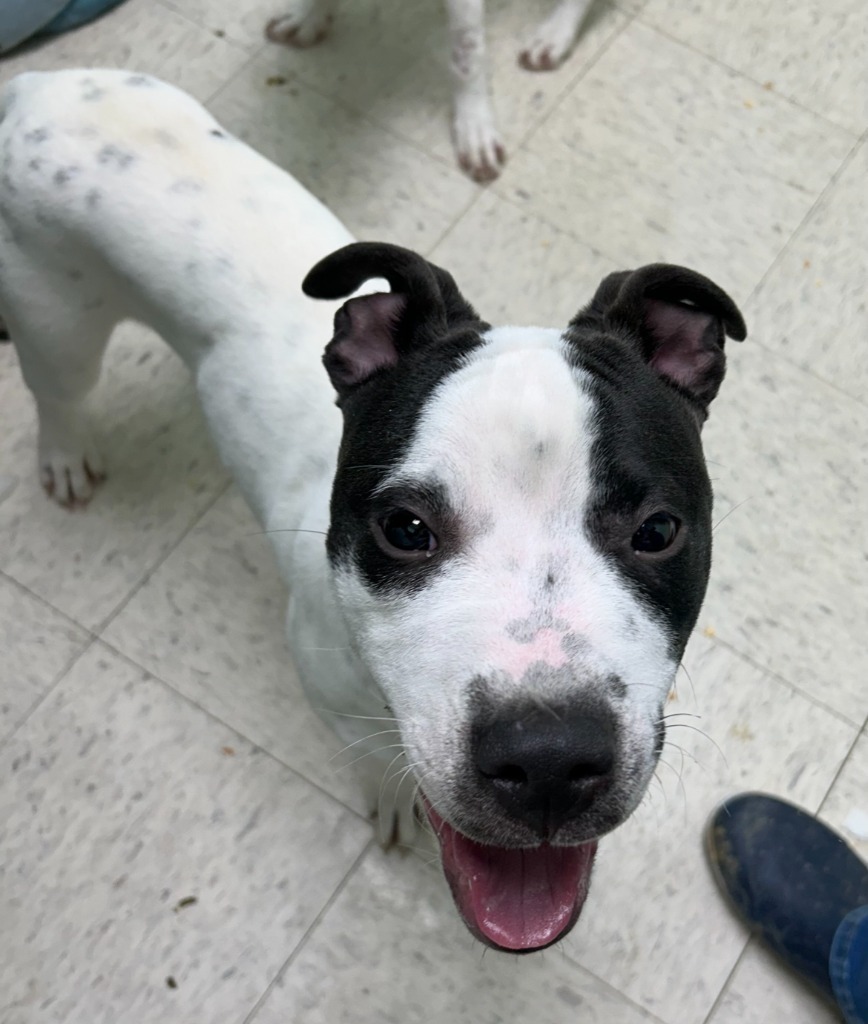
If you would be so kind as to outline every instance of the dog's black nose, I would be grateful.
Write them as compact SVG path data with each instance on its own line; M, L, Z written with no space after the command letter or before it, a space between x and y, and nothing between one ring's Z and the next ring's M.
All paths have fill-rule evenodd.
M614 721L610 713L579 711L564 713L534 707L525 713L499 716L474 729L472 743L473 758L480 784L494 796L508 814L529 826L543 839L552 837L560 827L585 811L612 784L616 741Z

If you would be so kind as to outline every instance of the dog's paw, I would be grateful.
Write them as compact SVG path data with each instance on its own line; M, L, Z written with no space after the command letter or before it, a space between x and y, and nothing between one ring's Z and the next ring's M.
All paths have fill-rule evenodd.
M519 53L519 64L527 70L536 71L549 71L557 69L565 60L573 46L588 5L570 0L564 0L545 21L540 24L526 46Z
M506 151L498 133L488 101L474 98L469 101L456 103L453 125L453 142L459 166L474 182L483 183L491 181L498 177L506 161Z
M39 464L39 477L46 494L61 506L68 509L85 506L91 499L96 486L105 479L105 471L99 452L91 445L73 448L50 443L40 443Z
M309 0L295 3L294 8L284 15L271 19L266 26L265 34L268 39L281 45L302 48L314 46L325 39L332 25L333 15L329 8L316 3L311 4Z

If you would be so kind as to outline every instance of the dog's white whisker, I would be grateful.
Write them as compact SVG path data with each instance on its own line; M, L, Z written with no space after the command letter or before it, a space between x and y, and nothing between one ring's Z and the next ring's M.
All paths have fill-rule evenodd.
M671 724L668 728L673 729L679 728L689 730L697 733L712 744L723 760L724 765L728 766L728 762L725 754L723 750L714 738L704 730L695 726L685 723L676 722Z
M361 743L365 743L376 737L389 734L396 734L400 735L399 730L395 728L391 728L378 731L369 735L360 738L353 741L331 756L328 761L332 761L339 757L349 750Z
M397 718L393 716L372 716L351 714L324 707L316 707L313 709L320 714L350 719L381 722L383 721L398 722Z
M353 760L345 764L337 766L335 770L337 772L343 771L350 767L371 756L380 754L386 751L397 747L401 747L403 752L403 743L391 744L366 752Z
M716 531L720 525L734 513L751 500L753 496L749 496L734 506L717 521L712 527L712 533Z

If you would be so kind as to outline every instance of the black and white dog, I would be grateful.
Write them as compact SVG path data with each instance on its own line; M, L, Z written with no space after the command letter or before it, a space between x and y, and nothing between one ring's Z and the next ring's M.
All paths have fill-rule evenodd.
M383 841L412 842L419 812L432 824L455 901L472 932L495 947L519 951L542 948L566 934L582 907L598 838L626 820L644 795L664 740L663 706L706 589L711 547L711 495L699 433L724 374L724 338L743 339L746 328L733 302L711 281L687 269L662 264L611 275L565 329L487 325L448 274L412 252L387 244L355 243L335 217L288 175L230 136L190 97L149 77L117 70L20 75L3 92L0 131L0 304L40 415L39 471L47 492L63 505L86 503L104 469L82 409L114 324L129 316L154 327L189 365L220 454L272 538L283 575L292 590L287 629L307 691L369 768L365 782ZM354 295L332 317L325 300L343 300L379 278L391 289Z
M475 180L481 182L491 180L499 174L506 157L493 111L488 80L484 24L485 0L445 0L450 40L450 65L453 81L453 142L459 166ZM557 69L570 52L591 4L591 0L558 0L549 16L538 25L519 54L519 63L527 70L544 71ZM285 12L268 23L266 31L267 38L284 45L305 48L321 42L330 31L338 0L285 0Z

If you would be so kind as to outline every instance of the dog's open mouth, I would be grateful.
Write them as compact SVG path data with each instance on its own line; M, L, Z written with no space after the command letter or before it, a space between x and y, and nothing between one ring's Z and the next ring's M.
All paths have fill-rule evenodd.
M426 811L440 843L443 867L457 906L468 928L480 940L493 947L514 952L529 952L549 946L566 935L578 919L587 895L597 845L596 841L577 846L557 847L546 844L530 849L511 849L480 844L463 835L441 818L426 800Z

